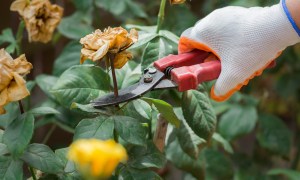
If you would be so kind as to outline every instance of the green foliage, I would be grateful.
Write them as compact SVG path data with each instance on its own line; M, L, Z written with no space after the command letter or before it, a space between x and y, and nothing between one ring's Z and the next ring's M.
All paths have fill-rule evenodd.
M5 43L9 43L9 44L6 48L5 50L9 53L14 53L18 45L17 46L17 42L15 38L11 29L9 28L5 28L7 29L2 30L2 32L0 36L0 45L1 45Z

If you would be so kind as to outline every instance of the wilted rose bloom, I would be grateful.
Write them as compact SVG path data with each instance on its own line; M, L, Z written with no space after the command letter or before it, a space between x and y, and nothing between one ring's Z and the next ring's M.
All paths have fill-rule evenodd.
M170 3L173 4L181 4L185 2L187 0L170 0Z
M68 154L68 158L75 163L78 169L83 176L87 179L105 179L110 177L115 169L119 163L127 160L127 154L125 148L121 145L116 143L115 141L111 140L104 141L96 139L83 139L75 142L71 144Z
M110 27L102 31L98 29L93 33L81 38L80 42L83 46L81 53L81 58L80 63L82 63L88 59L95 61L101 60L109 53L115 55L114 61L114 65L116 68L120 68L125 65L128 60L132 58L131 52L124 51L128 48L134 43L138 40L138 35L137 30L131 29L129 34L123 27L110 28Z
M49 0L30 0L32 1L24 0L15 0L11 5L10 10L13 11L18 11L19 14L23 17L29 37L29 41L36 41L45 43L49 42L52 38L53 33L55 29L58 25L61 20L63 13L63 9L59 6L51 4Z
M26 81L22 77L29 73L32 68L32 64L27 61L25 56L24 54L18 57L17 59L13 60L13 58L3 49L1 49L0 52L0 114L4 114L5 112L4 106L9 103L11 102L20 100L24 98L30 94L26 87Z

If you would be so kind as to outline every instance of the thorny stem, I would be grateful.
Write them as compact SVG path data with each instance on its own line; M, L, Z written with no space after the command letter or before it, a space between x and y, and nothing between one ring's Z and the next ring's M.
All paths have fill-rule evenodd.
M161 0L160 8L159 10L158 17L157 26L156 33L159 33L162 23L164 19L165 14L165 10L166 0Z
M109 55L109 59L111 68L113 81L114 89L114 93L115 97L118 97L118 89L116 77L114 65L114 55L110 54Z

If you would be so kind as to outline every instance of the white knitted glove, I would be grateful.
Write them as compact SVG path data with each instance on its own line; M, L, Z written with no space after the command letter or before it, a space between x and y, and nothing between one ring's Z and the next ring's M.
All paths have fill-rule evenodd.
M222 101L230 97L234 92L239 90L243 85L247 85L249 80L255 76L260 75L265 68L288 46L296 44L300 39L287 17L283 9L282 4L278 4L271 7L267 7L263 8L259 7L250 8L234 7L228 7L216 10L190 28L183 32L180 39L179 46L179 53L189 52L194 49L200 49L214 53L221 61L222 71L216 83L212 89L211 94L212 98L217 101Z

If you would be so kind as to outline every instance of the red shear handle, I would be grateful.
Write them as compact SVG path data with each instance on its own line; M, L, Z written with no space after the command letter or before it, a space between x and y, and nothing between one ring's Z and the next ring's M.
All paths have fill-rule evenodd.
M221 64L219 60L215 60L213 61L207 62L190 66L185 66L173 69L171 72L171 79L178 84L178 90L182 92L182 91L186 91L192 89L196 89L200 83L207 81L210 81L218 78L221 72Z
M154 62L154 67L163 72L166 68L171 66L175 68L184 66L188 66L201 63L209 56L209 53L204 51L196 50L193 51L188 53L187 53L176 55L169 55L165 57Z

